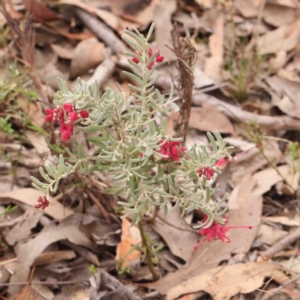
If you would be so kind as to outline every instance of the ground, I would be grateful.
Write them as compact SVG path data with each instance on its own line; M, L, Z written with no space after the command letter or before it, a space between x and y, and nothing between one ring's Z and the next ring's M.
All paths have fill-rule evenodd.
M215 299L299 299L300 271L299 245L300 229L299 195L300 165L300 101L300 41L299 2L292 0L153 0L67 1L7 0L0 3L0 261L0 299L165 299L170 300ZM109 88L123 97L130 97L134 91L130 86L134 81L122 72L131 69L123 51L135 52L121 38L126 29L133 33L135 27L146 36L153 22L155 28L149 39L153 52L160 51L151 67L161 74L154 86L167 97L174 86L174 98L180 110L167 115L167 130L169 135L181 138L180 151L174 146L172 159L179 162L193 145L212 150L207 132L219 132L231 149L231 156L197 172L213 186L220 187L212 197L217 201L228 195L220 207L228 210L221 216L229 220L227 225L213 224L215 240L205 242L195 249L195 245L208 236L206 231L194 229L206 219L200 209L182 213L182 208L176 207L166 215L162 210L153 209L132 227L132 216L124 217L124 211L117 201L127 202L106 171L87 172L74 170L46 200L43 193L33 187L31 176L42 180L39 170L60 155L69 160L77 147L80 142L84 155L91 156L95 149L96 134L89 135L76 126L71 130L52 122L53 104L58 99L59 77L65 81L69 89L73 88L79 76L89 85L97 81L100 95ZM215 233L225 226L244 226L248 228L226 228L230 244ZM87 111L72 115L81 126L89 115ZM74 108L68 107L65 112L69 118ZM170 143L159 151L166 155ZM128 58L138 66L140 60ZM168 206L175 204L169 199Z

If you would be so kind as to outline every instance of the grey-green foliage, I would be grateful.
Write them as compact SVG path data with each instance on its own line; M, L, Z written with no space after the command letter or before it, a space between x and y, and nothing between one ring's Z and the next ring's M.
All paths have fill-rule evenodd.
M221 172L213 166L219 158L229 155L225 143L218 132L208 133L208 137L212 146L212 150L210 154L205 147L199 149L195 146L189 151L181 154L181 161L166 160L166 156L158 152L160 140L169 141L177 141L181 140L167 135L167 126L166 115L172 110L179 110L173 99L172 90L167 100L154 85L157 78L152 79L154 69L148 70L149 64L154 61L158 53L154 52L149 58L149 45L148 40L153 30L153 25L146 39L140 32L124 31L128 35L122 37L135 51L126 53L132 72L125 72L137 85L130 85L133 92L130 96L108 89L101 97L97 83L90 86L80 78L73 89L69 90L64 80L58 79L60 91L57 92L56 104L70 103L80 110L84 109L89 111L89 118L83 121L81 129L88 133L95 133L87 139L98 147L92 157L85 157L79 147L76 153L69 152L69 161L66 163L62 155L55 159L54 163L46 166L47 174L44 169L40 167L40 172L46 183L33 178L33 185L38 189L46 193L55 192L61 179L66 177L78 168L83 172L104 170L111 174L116 186L111 192L120 192L126 201L118 202L128 214L132 215L134 224L138 222L143 214L149 212L154 206L158 206L166 210L170 201L182 207L183 211L195 209L199 209L208 215L207 224L219 219L220 203L211 199L218 187L211 188L211 179L209 184L204 176L199 177L197 170L207 167L213 168L217 172ZM132 62L132 58L138 59L139 63Z

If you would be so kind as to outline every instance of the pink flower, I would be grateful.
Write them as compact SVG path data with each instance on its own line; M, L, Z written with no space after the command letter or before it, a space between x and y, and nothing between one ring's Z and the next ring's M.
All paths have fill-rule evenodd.
M79 119L79 117L77 113L78 112L73 111L75 112L71 112L69 115L70 120L70 124L73 125L74 122Z
M180 159L180 155L178 149L179 148L182 153L185 153L186 149L184 147L180 147L180 142L170 141L168 141L163 144L161 143L165 142L162 140L158 143L161 144L162 144L159 150L158 153L168 156L169 157L164 158L165 161L167 161L170 159L174 161L179 161Z
M80 116L83 118L88 118L89 116L89 112L85 110L81 110L83 111L80 111Z
M40 196L37 201L38 203L35 205L33 206L38 209L41 208L43 210L47 207L48 207L50 203L49 202L47 198L45 197L47 196Z
M135 56L134 58L133 56L132 61L137 64L140 62L139 59L138 60Z
M68 125L64 123L61 123L60 126L60 131L63 143L64 142L68 142L71 137L73 133L73 131L74 129L72 125Z
M215 172L213 168L206 167L202 169L198 169L197 171L199 175L199 177L204 176L208 179L206 180L210 180L213 177Z
M46 114L45 121L48 122L52 121L53 119L53 115L54 113L52 109L48 108L45 110Z
M215 164L215 166L219 169L223 169L226 165L228 161L229 163L229 159L227 158L222 158L218 160Z
M164 59L164 58L165 57L160 55L156 57L156 61L157 63L161 63Z
M73 105L69 103L65 103L64 105L63 103L63 107L66 112L69 113L73 112Z
M158 55L155 59L155 60L148 64L150 65L147 66L148 70L152 70L153 67L155 63L160 63L164 60L164 56L161 56L160 54L160 50L156 50L156 51L158 54ZM141 61L138 58L134 57L130 59L135 63L137 64ZM153 49L151 48L149 48L148 51L148 57L152 57L153 53ZM137 53L135 52L134 52L135 54Z
M225 223L224 225L220 224L215 221L213 222L209 228L200 228L199 233L203 236L207 236L202 240L198 243L198 244L194 246L194 250L195 250L206 241L210 241L219 239L223 242L231 243L229 242L231 242L230 238L226 235L229 230L235 228L243 228L252 229L252 226L226 226L226 225L228 221L227 219L224 219ZM205 215L202 221L202 225L203 224L207 221L207 215Z

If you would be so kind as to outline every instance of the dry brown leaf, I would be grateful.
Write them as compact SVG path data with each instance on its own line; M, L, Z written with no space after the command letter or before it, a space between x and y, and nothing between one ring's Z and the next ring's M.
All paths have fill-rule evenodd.
M205 67L205 73L209 76L213 78L214 80L218 81L220 78L221 67L223 63L223 59L224 27L224 17L221 13L219 15L215 21L214 28L214 32L209 38L209 47L211 56L206 60Z
M189 123L189 127L192 128L203 131L217 131L221 133L233 134L234 130L232 125L228 118L222 113L220 112L214 107L204 103L201 108L192 107L191 112ZM173 111L169 116L170 120L177 121L179 117L179 113Z
M296 20L297 14L296 10L292 8L278 5L270 3L266 3L265 7L263 11L263 17L264 21L270 24L275 27L278 27L290 24L291 23Z
M157 217L153 225L154 230L160 235L161 235L170 249L173 254L181 258L185 261L189 261L193 251L193 246L198 243L198 239L195 233L188 231L183 231L177 227L188 230L191 230L191 226L189 226L181 216L181 213L178 206L177 208L173 208L165 217L162 211L159 214L159 218ZM178 228L170 226L169 224L172 224ZM163 218L168 224L162 221Z
M3 14L0 12L0 29L1 29L6 25L7 21Z
M24 242L19 242L15 248L15 251L17 255L18 267L12 276L10 282L13 284L9 287L9 292L12 296L20 291L20 286L12 285L16 282L23 282L27 281L31 266L32 266L36 258L51 244L61 240L68 240L77 245L81 245L94 251L99 252L95 246L79 229L80 224L82 220L82 215L76 214L77 215L72 215L60 222L55 221L44 227L42 231L33 238Z
M279 182L283 180L281 176L272 168L267 168L253 175L257 182L254 192L257 195L261 195L265 193L270 190L272 186ZM287 165L284 165L277 167L278 170L283 176L285 178L293 173L291 168Z
M70 79L73 79L81 75L90 69L95 67L102 62L104 57L103 54L104 47L103 43L101 43L95 38L91 38L86 40L81 41L76 47L74 52L74 56L71 62L70 73Z
M239 12L241 13L243 17L248 18L257 17L259 11L258 7L254 5L255 4L248 0L235 0L234 3L234 4Z
M288 234L288 232L265 224L261 224L263 225L260 225L257 235L259 241L268 245L271 246L273 245L284 237Z
M40 196L44 196L44 194L32 188L25 188L21 189L15 190L0 194L0 200L9 199L10 199L24 203L33 206L37 204L37 200ZM47 214L55 219L62 219L74 213L69 209L65 207L57 201L50 197L49 202L50 200L50 204L43 213Z
M74 49L72 48L63 47L63 46L55 44L51 44L51 47L56 54L60 57L66 59L72 60L74 56Z
M86 290L81 290L77 292L74 294L72 294L70 300L90 300L89 294L90 295L89 289L84 289Z
M76 253L72 250L63 250L61 251L54 251L41 253L35 260L33 264L35 266L47 265L50 264L65 260L68 260L76 258Z
M262 217L263 222L264 221L267 221L275 223L278 223L287 226L296 226L296 227L300 226L300 214L298 213L294 214L290 214L286 216L280 216Z
M261 286L262 286L265 277L277 277L281 275L278 266L272 263L266 262L259 263L251 263L222 266L211 269L200 275L192 278L182 283L168 291L166 300L173 300L183 294L201 291L205 291L211 295L214 300L228 300L235 295L239 293L248 293L252 292Z
M25 113L36 126L41 127L44 123L44 117L41 108L42 107L35 102L33 101L28 102L23 94L19 94L16 99L23 112Z
M213 2L213 0L196 0L196 4L197 3L204 8L208 9L211 8L212 8Z
M255 184L255 181L251 175L248 175L243 177L242 181L234 190L230 200L229 214L229 225L253 225L253 230L243 229L233 229L228 235L231 240L231 243L223 243L220 241L214 241L205 243L199 247L196 251L193 251L191 258L183 268L173 273L171 273L154 283L147 284L146 286L152 288L157 289L160 293L164 294L169 290L182 282L206 272L210 269L216 267L222 261L230 259L232 252L237 253L247 253L249 250L256 235L260 222L262 207L262 197L253 195L253 188Z
M99 9L90 5L85 3L78 0L59 0L59 3L63 4L72 5L73 5L80 8L93 15L95 15L102 19L105 23L113 29L117 31L120 29L120 22L118 17L112 13L106 10Z
M300 88L299 83L291 81L287 79L277 76L273 76L266 79L267 82L273 89L278 95L281 100L274 103L277 106L285 113L292 117L299 118L300 114L300 105L299 101L300 93Z
M300 36L300 21L298 20L293 23L289 25L282 26L259 37L257 41L257 44L260 54L267 54L276 53L282 50L289 51L295 48L298 43Z
M23 0L23 4L24 4L26 10L32 13L34 18L39 21L53 21L58 19L58 18L57 14L53 11L49 9L39 2L35 0Z
M32 208L26 211L19 220L19 222L13 227L9 230L7 231L3 234L7 243L10 245L15 245L17 242L25 239L32 234L31 230L35 227L39 221L41 216L42 216L42 212L36 209Z
M277 4L280 5L289 7L293 8L297 8L297 5L295 5L295 1L293 0L272 0L272 2ZM260 1L264 1L262 0L257 0Z
M121 260L122 262L121 266L123 267L128 266L131 262L135 262L136 261L140 258L141 254L141 252L137 250L133 250L128 256L129 251L131 250L134 245L141 243L141 237L140 232L138 228L134 226L131 226L131 224L126 218L122 218L122 230L121 241L118 245L116 251L116 258L117 260Z

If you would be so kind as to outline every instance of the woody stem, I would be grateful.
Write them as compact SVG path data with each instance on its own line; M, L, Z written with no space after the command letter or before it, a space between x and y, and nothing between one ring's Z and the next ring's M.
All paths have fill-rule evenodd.
M154 267L154 265L152 259L152 255L151 246L149 245L145 230L142 222L142 217L141 219L138 225L139 225L139 229L141 234L142 242L142 243L145 248L145 254L148 268L151 273L153 277L154 282L155 281L159 279L159 277Z

